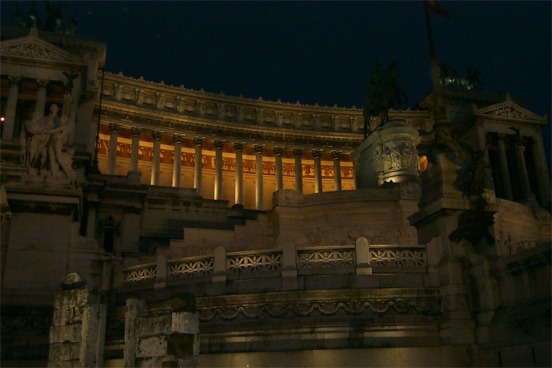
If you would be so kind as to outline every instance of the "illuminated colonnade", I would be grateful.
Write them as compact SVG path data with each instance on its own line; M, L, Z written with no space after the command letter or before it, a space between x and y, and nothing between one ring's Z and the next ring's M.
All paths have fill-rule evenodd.
M226 200L230 203L261 210L270 208L271 204L272 192L279 189L293 189L305 194L354 188L353 168L351 162L341 162L342 154L336 150L305 149L263 145L217 139L209 140L199 136L188 136L184 134L170 134L133 127L128 128L112 124L101 126L99 150L99 163L101 172L118 175L124 175L138 171L142 172L141 182L145 184L194 188L205 198Z

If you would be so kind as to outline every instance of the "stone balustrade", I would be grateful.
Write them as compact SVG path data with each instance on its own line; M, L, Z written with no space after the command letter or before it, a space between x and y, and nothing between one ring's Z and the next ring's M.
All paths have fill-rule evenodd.
M426 272L427 266L426 248L422 245L370 245L365 238L359 238L355 245L304 247L287 246L282 249L228 252L222 247L216 249L214 255L191 257L167 260L165 255L160 255L157 262L134 266L123 270L123 286L133 288L164 287L168 284L192 281L201 282L223 283L234 280L280 278L289 285L289 281L304 276L342 274L364 275L391 274L421 274ZM297 285L296 281L290 285Z

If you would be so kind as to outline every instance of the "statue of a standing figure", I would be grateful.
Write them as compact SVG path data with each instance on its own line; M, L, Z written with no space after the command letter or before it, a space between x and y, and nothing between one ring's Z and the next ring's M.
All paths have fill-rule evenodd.
M28 120L24 121L20 139L22 148L23 161L26 163L29 173L33 175L45 175L49 174L56 177L64 175L69 179L73 179L74 173L72 166L72 159L73 151L70 149L64 151L63 146L67 138L69 131L68 119L64 116L59 116L59 107L55 104L51 104L48 115L37 119Z

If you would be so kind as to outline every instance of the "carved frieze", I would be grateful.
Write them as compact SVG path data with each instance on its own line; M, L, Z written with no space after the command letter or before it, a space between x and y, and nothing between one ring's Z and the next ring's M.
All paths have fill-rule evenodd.
M56 50L55 46L48 47L45 43L33 41L17 44L2 46L1 52L2 56L13 56L29 58L37 60L44 60L58 62L77 62L75 58L70 56L65 52L61 50Z
M268 303L261 303L238 305L221 305L213 307L198 307L200 321L204 323L219 320L225 320L275 318L282 318L291 316L300 317L344 315L354 316L363 315L395 313L403 314L408 313L413 314L438 315L440 307L440 302L438 298L393 298L389 299L359 300L343 300L321 301L316 300Z
M520 111L516 109L512 106L505 106L492 111L490 114L498 116L510 118L521 119L526 120L530 118L530 117L521 111Z

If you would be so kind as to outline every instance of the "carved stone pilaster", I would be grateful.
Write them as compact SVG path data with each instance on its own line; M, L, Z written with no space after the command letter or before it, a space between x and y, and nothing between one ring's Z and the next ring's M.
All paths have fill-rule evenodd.
M296 157L301 157L302 155L302 149L298 148L294 148L293 151L293 155Z
M184 135L182 134L174 133L173 136L173 142L176 143L181 143L184 137Z
M273 151L275 155L279 155L281 156L283 152L283 148L279 147L275 147L274 146Z
M322 150L320 149L314 149L313 148L312 153L314 157L315 158L320 159L322 155Z
M184 112L185 108L185 103L183 98L179 96L177 96L176 99L176 107L177 111L181 113Z
M214 144L217 149L221 149L223 147L224 143L224 141L222 140L216 140L215 139Z
M333 159L335 160L339 160L340 158L340 153L342 152L334 150L331 153Z
M116 101L120 101L122 98L122 94L123 86L119 84L114 84L113 87L114 88L113 92L113 96Z
M110 123L109 126L110 133L111 132L118 132L119 127L118 125L114 123Z
M263 120L263 109L261 108L256 108L256 122L260 124Z
M166 101L165 95L160 93L156 93L156 105L157 109L162 110L164 109Z
M194 145L197 146L202 146L203 144L203 139L199 137L194 137Z
M244 144L242 143L234 143L234 147L236 152L243 151Z
M138 105L142 105L144 102L144 93L143 89L136 88L135 91L136 104Z
M261 145L254 145L254 149L256 153L261 153L262 155L263 151L263 146Z

